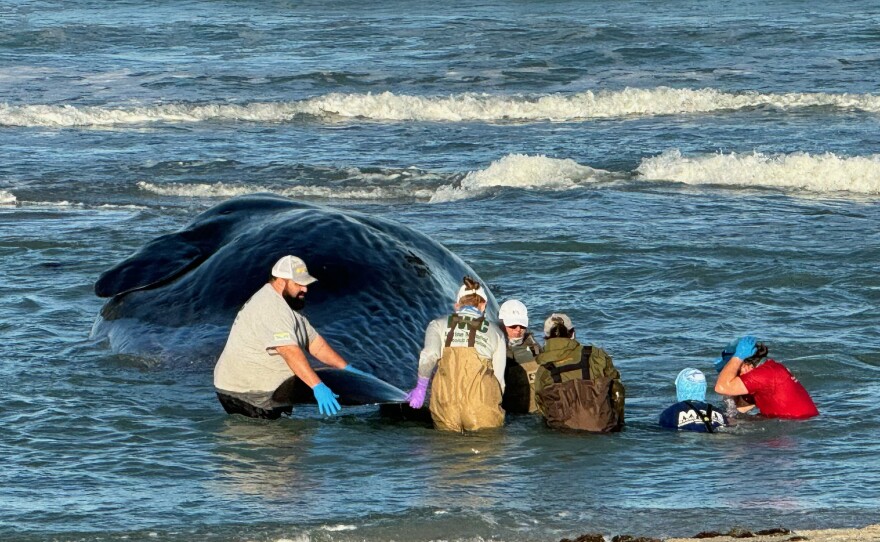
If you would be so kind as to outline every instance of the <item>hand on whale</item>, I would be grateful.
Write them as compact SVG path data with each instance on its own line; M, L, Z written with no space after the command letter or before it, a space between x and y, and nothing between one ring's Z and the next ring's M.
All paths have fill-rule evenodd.
M338 402L342 405L388 404L403 403L406 399L406 393L398 388L387 383L369 374L359 374L329 367L318 367L314 370L319 377L338 397ZM275 396L282 394L291 404L312 404L316 403L312 389L300 379L294 378L284 383L276 392Z
M302 257L318 281L310 288L304 313L320 334L351 363L375 376L376 381L407 389L416 381L417 359L428 322L448 312L463 275L477 275L454 254L425 235L397 223L359 213L298 202L280 196L259 194L232 198L200 214L183 230L151 240L132 256L104 272L95 283L96 295L108 298L92 330L93 338L107 339L115 352L213 367L238 309L267 281L272 264L286 253ZM352 400L364 378L351 372L329 370L340 378L339 391L328 383L342 402ZM402 401L394 390L377 389L368 402ZM354 388L342 391L350 383Z

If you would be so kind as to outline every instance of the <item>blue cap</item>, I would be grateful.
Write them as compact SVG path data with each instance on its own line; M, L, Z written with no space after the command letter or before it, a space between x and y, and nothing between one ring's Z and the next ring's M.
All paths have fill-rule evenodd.
M678 375L675 381L677 396L678 401L692 400L705 402L707 384L705 376L700 370L693 368L684 368Z

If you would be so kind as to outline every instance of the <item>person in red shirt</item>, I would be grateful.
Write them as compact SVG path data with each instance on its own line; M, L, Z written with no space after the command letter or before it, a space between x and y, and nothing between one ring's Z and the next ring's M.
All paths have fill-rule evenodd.
M819 413L811 397L799 381L782 364L770 359L761 364L768 351L763 344L756 345L755 337L745 336L737 342L734 353L719 374L715 387L717 393L729 396L737 396L750 395L762 415L769 417L801 419L815 416Z

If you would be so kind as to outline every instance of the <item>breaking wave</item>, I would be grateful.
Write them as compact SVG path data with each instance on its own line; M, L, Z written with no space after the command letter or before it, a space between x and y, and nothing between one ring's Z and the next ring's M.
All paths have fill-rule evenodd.
M464 173L440 175L418 170L387 170L383 172L363 171L353 168L346 169L347 180L343 186L338 183L284 185L276 183L159 183L144 181L136 183L139 189L158 195L177 197L223 198L258 192L270 192L290 197L325 199L372 200L399 200L441 202L472 198L498 187L509 187L552 190L566 190L589 183L619 179L619 175L580 164L572 160L514 154L504 157L492 163L485 169Z
M258 192L270 192L291 197L323 199L446 202L478 197L499 188L515 188L552 191L563 191L585 186L635 180L648 183L675 182L691 185L716 185L745 188L773 188L794 192L806 192L816 194L846 193L871 196L880 194L880 155L844 157L830 153L815 155L800 153L768 155L757 152L685 156L678 150L670 150L660 155L643 159L634 171L612 172L578 163L573 160L536 155L511 154L494 161L486 168L463 173L439 174L416 170L361 171L355 168L345 170L348 177L344 185L334 182L291 185L248 183L160 183L141 181L137 185L141 190L158 195L176 197L223 198Z
M9 192L4 190L0 190L0 205L12 205L16 204L17 200L16 196Z
M535 156L512 154L492 163L488 168L467 173L460 181L450 185L440 187L431 198L430 202L443 202L470 198L497 187L510 187L567 190L592 182L613 180L620 177L610 172L579 164L571 159L555 159L540 155Z
M880 195L880 155L844 157L829 153L815 155L800 153L767 155L757 152L746 154L732 153L685 157L677 150L670 150L658 156L644 159L636 170L639 179L651 181L672 181L694 185L710 184L743 187L756 187L790 189L818 193L845 192L867 195Z
M159 184L142 181L136 185L142 190L162 196L216 198L225 198L248 194L267 192L294 198L302 198L356 200L429 200L434 191L427 189L414 190L409 188L388 186L384 187L336 188L325 186L296 186L281 188L253 184L207 183L173 183Z
M880 112L880 96L869 94L723 92L715 89L679 89L659 87L651 89L628 88L618 91L589 91L573 94L527 95L508 96L468 93L445 96L398 95L390 92L361 94L332 93L299 101L238 104L201 104L181 103L113 108L97 106L0 104L0 126L45 127L106 127L155 123L244 122L285 123L302 116L330 121L356 119L387 122L425 121L440 122L574 122L594 119L707 113L765 107L783 111L823 106L846 111Z

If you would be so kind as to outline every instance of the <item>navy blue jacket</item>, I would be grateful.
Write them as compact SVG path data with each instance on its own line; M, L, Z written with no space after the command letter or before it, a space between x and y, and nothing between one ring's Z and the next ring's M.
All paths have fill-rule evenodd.
M661 427L672 429L702 432L709 432L706 424L702 419L707 415L707 411L711 406L711 425L713 431L728 424L727 418L722 411L702 401L683 401L672 405L663 411L658 419Z

